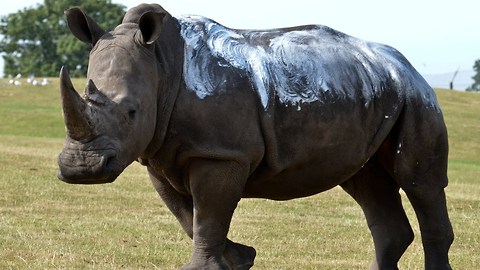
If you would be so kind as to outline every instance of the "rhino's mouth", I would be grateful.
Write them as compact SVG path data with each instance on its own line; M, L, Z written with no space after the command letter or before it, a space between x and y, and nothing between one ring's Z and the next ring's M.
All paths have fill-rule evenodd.
M74 184L101 184L113 182L120 174L123 170L123 167L116 157L117 156L111 154L109 155L99 156L95 158L90 157L88 163L71 155L62 152L59 156L58 161L59 168L58 177L61 180L67 183Z

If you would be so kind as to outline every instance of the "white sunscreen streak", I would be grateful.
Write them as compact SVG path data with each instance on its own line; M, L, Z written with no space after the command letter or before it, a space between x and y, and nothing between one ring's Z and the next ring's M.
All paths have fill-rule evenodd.
M353 85L346 84L345 79L350 77L349 71L341 71L356 66L356 80L362 84L360 91L366 101L366 107L376 91L384 90L380 83L388 76L397 81L398 71L394 65L388 65L382 68L380 63L386 60L384 56L378 56L378 50L389 50L372 43L370 44L347 36L337 37L327 34L325 29L320 26L302 30L278 33L265 45L256 45L246 39L271 33L267 31L243 31L243 35L225 27L207 18L199 16L185 16L178 19L181 26L181 35L185 42L183 71L187 87L195 92L200 99L215 94L218 84L214 74L209 73L212 64L219 66L229 66L245 71L252 85L257 93L264 108L268 108L270 92L272 88L279 100L287 106L291 105L301 109L301 104L318 101L334 87L336 97L346 97L352 95L351 89ZM422 98L429 104L436 104L435 98L427 91L421 90L426 96Z
M264 108L268 107L268 101L269 75L266 69L264 60L267 53L260 47L253 47L241 42L245 42L244 37L208 19L198 16L187 16L179 20L182 27L181 34L185 41L185 54L184 73L186 81L188 87L195 91L198 97L202 99L214 93L215 89L214 85L205 84L205 80L210 80L204 76L209 76L205 71L208 67L209 61L200 62L195 58L202 49L208 48L208 52L214 57L223 59L232 66L248 72L251 77L252 83L255 87Z
M313 59L318 52L313 49L307 49L297 50L301 46L305 46L300 41L306 38L314 38L309 31L297 31L289 32L273 38L270 42L269 53L262 47L248 44L243 36L214 22L203 17L189 16L180 19L182 27L181 34L185 41L185 57L184 70L187 86L196 92L198 97L202 99L214 93L214 86L205 83L205 74L201 71L207 69L207 63L199 63L193 58L203 47L207 47L212 56L224 60L233 67L238 68L247 72L264 108L268 108L270 89L274 88L279 98L283 103L298 106L302 103L307 103L319 100L320 95L318 93L322 88L325 74L321 74L321 70ZM273 83L277 87L271 87Z

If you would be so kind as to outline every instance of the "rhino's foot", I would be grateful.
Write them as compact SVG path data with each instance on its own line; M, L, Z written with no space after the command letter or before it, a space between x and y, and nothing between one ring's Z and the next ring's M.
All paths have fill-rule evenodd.
M184 270L203 269L208 270L222 270L226 269L239 270L248 270L254 265L254 261L256 254L255 248L233 242L227 239L224 251L223 256L212 256L198 257L194 256L189 264L186 265L181 269Z
M227 239L227 244L226 242L225 250L223 256L229 265L231 269L238 270L247 270L251 268L254 264L254 260L256 255L256 252L254 248L249 246L244 245L233 242Z
M204 261L199 261L193 260L188 264L183 267L182 266L182 270L196 270L200 269L205 270L228 270L232 269L223 258L219 260L212 258L213 259L208 259Z

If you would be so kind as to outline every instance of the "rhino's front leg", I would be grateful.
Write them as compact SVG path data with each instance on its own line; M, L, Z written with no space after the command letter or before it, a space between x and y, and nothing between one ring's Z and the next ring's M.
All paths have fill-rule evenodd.
M147 166L148 171L152 182L159 195L169 209L175 216L188 236L193 239L193 202L192 198L181 194L174 189L164 177L163 177L151 167ZM256 252L254 248L244 245L236 243L227 239L223 256L225 261L227 262L231 269L236 269L241 270L246 269L250 269L253 265L256 254Z
M234 161L220 161L204 159L198 159L190 162L188 179L193 201L193 253L191 261L184 269L230 269L229 263L223 255L227 245L232 243L227 241L227 236L232 216L237 204L242 196L248 173L248 167L242 165ZM236 256L246 254L233 254Z
M193 202L191 198L182 194L178 192L170 185L168 181L150 166L147 166L150 178L154 187L164 202L168 209L172 212L179 222L184 230L190 238L193 238Z

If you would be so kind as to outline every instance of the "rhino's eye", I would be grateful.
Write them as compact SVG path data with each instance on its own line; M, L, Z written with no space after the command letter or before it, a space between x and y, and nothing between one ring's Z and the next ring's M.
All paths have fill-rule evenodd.
M132 120L134 119L136 114L136 110L130 110L129 112L128 110L128 115L131 121Z

